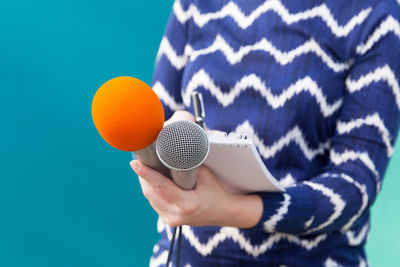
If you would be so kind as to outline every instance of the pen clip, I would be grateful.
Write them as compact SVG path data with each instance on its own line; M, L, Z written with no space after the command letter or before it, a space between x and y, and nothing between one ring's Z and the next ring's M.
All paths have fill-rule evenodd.
M196 123L202 127L203 128L204 128L204 124L205 112L203 100L201 93L194 91L191 96L194 110Z

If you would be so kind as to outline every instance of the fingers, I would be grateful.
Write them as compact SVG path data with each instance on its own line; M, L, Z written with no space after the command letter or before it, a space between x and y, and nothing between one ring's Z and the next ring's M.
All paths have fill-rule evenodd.
M159 195L154 189L146 180L139 176L139 180L142 188L143 193L148 200L153 209L158 213L165 223L172 227L176 227L185 224L185 218L182 214L182 210L175 204L177 203L172 203L168 200Z
M139 161L135 160L131 162L132 169L139 175L139 180L144 194L149 201L154 210L159 214L165 223L171 226L188 225L207 225L214 224L229 203L228 196L209 168L202 166L197 169L197 184L194 190L185 191L176 186L172 181L160 173L142 164Z
M196 170L196 182L201 184L204 183L208 183L216 181L215 177L211 170L207 167L203 165L200 165Z
M185 192L174 184L171 180L160 173L142 164L138 160L134 160L130 162L132 168L142 179L146 181L146 185L150 186L153 194L154 193L171 202L180 202L185 201ZM149 196L147 198L152 197L149 192Z
M144 196L149 200L150 204L157 213L163 218L164 222L171 226L177 226L189 223L188 219L197 211L193 201L190 201L192 193L183 190L179 188L169 179L158 172L147 167L136 160L130 162L132 168L138 175Z
M176 111L169 120L164 123L164 127L165 126L171 123L176 121L183 120L195 122L195 118L190 112L181 110L180 111Z
M140 182L143 194L149 201L154 210L159 214L172 213L172 214L176 212L174 204L173 206L169 200L165 199L156 193L152 187L146 180L139 176L139 182Z
M226 191L220 183L216 178L212 171L207 167L203 165L202 165L196 169L196 186L194 189L195 191L200 192L206 190L210 190L210 188L220 191L220 193L226 193Z

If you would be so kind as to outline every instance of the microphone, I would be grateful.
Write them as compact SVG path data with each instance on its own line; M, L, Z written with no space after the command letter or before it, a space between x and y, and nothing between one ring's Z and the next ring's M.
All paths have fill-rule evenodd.
M196 168L204 162L209 152L209 146L208 137L204 129L197 124L189 121L177 121L167 125L160 132L156 141L156 151L159 158L163 164L171 170L171 175L174 182L176 184L184 190L190 190L195 187L196 179Z
M131 77L122 76L111 79L102 85L97 91L93 99L91 109L93 121L97 130L105 141L115 148L124 151L134 152L139 160L145 165L157 170L169 177L170 173L169 169L162 164L158 158L155 149L155 141L164 124L164 111L160 100L151 88L141 80Z

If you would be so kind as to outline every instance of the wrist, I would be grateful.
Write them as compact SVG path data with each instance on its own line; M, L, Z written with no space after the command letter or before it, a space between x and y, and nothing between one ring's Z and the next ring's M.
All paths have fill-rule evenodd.
M257 225L260 220L262 216L263 210L263 203L260 194L242 195L237 195L231 194L226 200L225 202L220 203L221 211L220 213L221 217L219 221L216 225L221 226L230 226L240 228L251 228Z

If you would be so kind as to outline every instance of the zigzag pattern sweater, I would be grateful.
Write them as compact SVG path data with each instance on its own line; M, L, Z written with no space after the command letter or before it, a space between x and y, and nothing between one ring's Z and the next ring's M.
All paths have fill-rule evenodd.
M245 132L251 135L266 166L286 187L286 193L261 193L264 206L262 218L253 229L242 229L227 227L183 227L182 260L184 266L368 266L364 246L369 229L369 209L381 188L382 179L393 149L399 125L400 91L398 78L400 74L400 7L396 0L267 0L202 0L176 0L161 43L152 86L164 104L167 119L174 110L185 109L193 112L190 99L191 91L196 90L202 93L205 103L207 128L230 132ZM159 220L158 227L162 239L155 245L150 266L165 266L171 229Z

